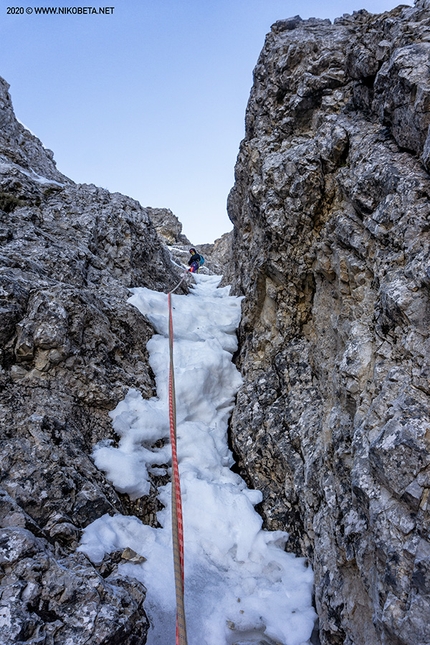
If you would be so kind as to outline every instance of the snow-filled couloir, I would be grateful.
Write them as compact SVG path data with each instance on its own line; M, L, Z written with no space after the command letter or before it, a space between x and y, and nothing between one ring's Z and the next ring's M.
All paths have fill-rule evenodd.
M233 459L227 443L228 420L242 379L231 360L237 344L235 331L240 319L240 298L229 296L229 287L217 288L221 277L198 275L189 296L173 295L174 352L177 408L178 451L183 503L185 542L185 603L189 645L227 645L253 643L304 645L309 642L316 616L312 606L313 573L304 560L284 551L287 533L262 530L262 521L253 506L261 501L261 493L247 488L242 478L231 470ZM94 452L95 462L117 489L135 499L149 493L148 471L158 473L170 459L168 407L168 315L166 294L136 287L130 300L150 321L158 333L147 344L157 386L157 397L145 400L133 389L111 414L114 428L120 439L117 447L106 441L96 445ZM106 553L129 547L147 559L142 564L120 564L121 574L139 579L147 588L146 608L151 624L147 640L150 645L174 644L175 620L175 598L171 530L170 483L159 489L159 498L165 508L157 514L161 528L146 526L137 517L104 515L86 528L79 548L95 562L100 562Z

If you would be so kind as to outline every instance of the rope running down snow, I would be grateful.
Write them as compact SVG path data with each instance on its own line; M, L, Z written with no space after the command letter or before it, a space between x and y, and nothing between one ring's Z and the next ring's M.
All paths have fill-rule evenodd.
M172 294L177 290L184 280L188 275L189 274L187 270L183 275L180 281L169 293L170 294Z
M184 542L182 508L181 492L177 454L176 427L176 400L174 374L173 347L173 327L171 293L178 287L180 282L175 289L167 294L168 299L169 321L169 411L170 437L172 452L172 529L176 603L176 645L187 645L187 639L184 600Z

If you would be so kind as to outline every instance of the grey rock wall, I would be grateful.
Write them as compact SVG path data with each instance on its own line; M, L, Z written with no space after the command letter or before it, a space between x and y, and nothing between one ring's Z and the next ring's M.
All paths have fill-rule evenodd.
M276 22L268 36L254 72L254 82L246 114L246 134L238 155L235 185L229 197L229 214L234 226L231 274L236 292L245 295L237 361L244 378L231 424L232 441L243 476L263 492L262 514L268 527L290 531L289 548L309 557L315 572L316 605L320 618L320 637L323 645L424 645L430 643L429 528L430 369L429 365L430 211L429 144L430 50L430 6L419 1L414 8L402 7L378 16L361 11L334 21L290 19Z
M170 209L160 208L148 208L147 210L150 216L152 222L157 232L168 245L190 245L191 243L188 239L182 232L182 224Z
M225 233L213 243L202 244L198 246L198 251L203 254L205 261L204 266L209 268L214 273L218 275L223 275L223 279L222 284L231 284L231 280L229 274L230 263L232 250L231 246L232 238L232 231Z
M75 553L82 529L103 513L134 513L149 523L155 521L153 500L145 499L133 504L126 496L118 495L90 459L93 444L109 435L115 440L108 414L132 386L151 397L155 388L144 347L153 331L136 309L126 303L129 287L144 286L164 291L178 283L178 275L150 220L150 212L131 198L90 185L77 185L57 171L52 154L15 119L6 82L0 79L0 530L0 642L5 645L14 643L136 645L146 642L147 623L143 607L145 588L117 574L116 567L122 553L115 554L96 569L84 555Z

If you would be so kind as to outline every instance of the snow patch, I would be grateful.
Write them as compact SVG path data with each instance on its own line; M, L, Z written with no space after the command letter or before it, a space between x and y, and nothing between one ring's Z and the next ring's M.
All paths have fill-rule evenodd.
M32 169L29 171L25 170L17 164L0 161L0 172L7 172L12 169L16 169L21 173L25 175L34 181L41 184L51 184L63 187L66 185L56 181L42 176L37 173Z

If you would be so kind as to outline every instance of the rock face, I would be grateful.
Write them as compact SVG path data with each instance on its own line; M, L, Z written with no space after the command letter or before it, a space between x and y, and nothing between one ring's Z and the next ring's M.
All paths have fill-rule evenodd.
M151 506L143 500L133 505L127 496L118 495L90 459L93 444L104 436L114 436L108 414L125 395L129 387L139 388L145 396L153 396L154 386L152 373L148 365L145 344L153 332L138 311L126 303L129 287L142 285L164 291L178 283L178 275L150 220L150 213L130 198L88 185L77 185L58 172L51 153L15 119L6 82L0 79L0 412L0 561L2 578L0 589L0 643L18 643L132 645L145 643L147 627L143 606L145 589L137 583L117 575L116 566L122 554L106 561L98 570L81 554L74 553L82 528L104 513L133 513L151 522Z
M320 637L323 645L424 645L430 643L430 545L429 541L430 443L429 291L430 165L430 5L419 1L414 8L404 6L378 16L361 11L334 21L290 19L277 22L268 36L254 73L254 82L246 116L246 134L238 155L235 185L229 197L229 214L234 226L231 274L236 292L245 295L237 361L244 378L231 424L232 440L243 476L264 492L262 511L267 527L290 531L290 548L310 558L316 576L316 604L320 617Z
M148 213L153 224L157 232L168 245L178 244L187 246L191 244L187 237L182 232L182 224L170 209L158 208L147 208Z
M231 247L233 235L231 231L224 234L212 243L199 245L198 250L204 256L205 260L204 266L207 267L216 274L224 276L223 284L231 284L229 273L232 248Z

